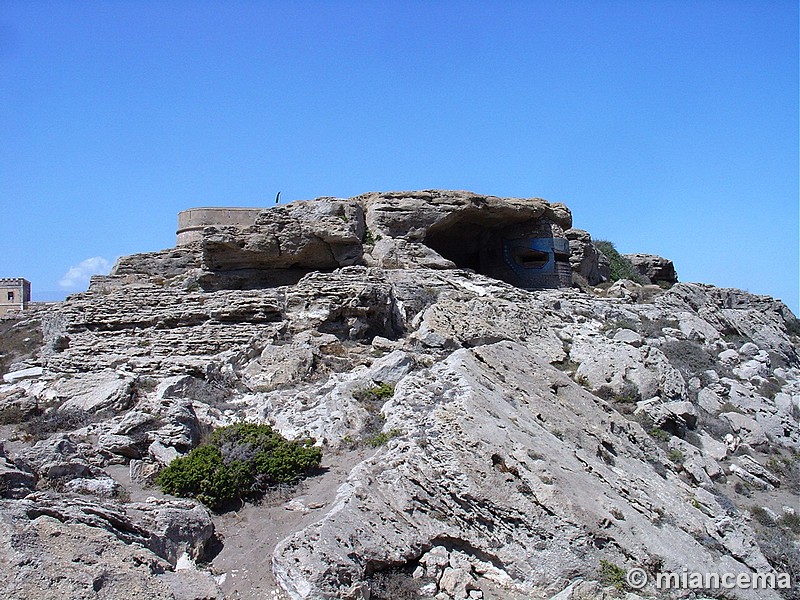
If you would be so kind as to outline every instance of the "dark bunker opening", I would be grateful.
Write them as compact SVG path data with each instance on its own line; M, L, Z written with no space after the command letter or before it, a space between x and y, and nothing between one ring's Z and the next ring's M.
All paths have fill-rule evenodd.
M491 219L487 214L471 215L467 211L435 225L428 232L423 243L460 268L470 269L478 273L501 280L524 289L540 289L569 287L572 282L569 258L569 244L559 227L547 219L530 219L520 222L507 217Z

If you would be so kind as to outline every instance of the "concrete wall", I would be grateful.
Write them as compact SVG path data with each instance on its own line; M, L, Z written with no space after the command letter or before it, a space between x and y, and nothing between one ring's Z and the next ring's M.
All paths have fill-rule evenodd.
M177 246L182 246L198 241L202 238L202 231L205 227L214 226L231 226L246 227L254 224L258 215L265 209L255 208L205 207L207 208L193 208L178 213Z
M30 282L22 278L0 278L0 317L10 316L20 314L27 309L30 302Z

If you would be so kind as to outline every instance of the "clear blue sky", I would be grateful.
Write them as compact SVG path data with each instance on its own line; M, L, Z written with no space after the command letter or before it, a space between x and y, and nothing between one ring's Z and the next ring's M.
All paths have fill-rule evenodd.
M503 196L538 196L570 205L576 226L616 243L621 252L652 252L674 259L681 279L737 287L782 298L798 313L798 3L793 1L636 1L414 2L38 2L1 0L0 9L0 276L25 276L33 282L34 296L66 287L80 290L82 277L123 255L173 246L177 211L199 205L270 206L279 190L283 201L329 195L346 197L368 191L434 188L461 189Z

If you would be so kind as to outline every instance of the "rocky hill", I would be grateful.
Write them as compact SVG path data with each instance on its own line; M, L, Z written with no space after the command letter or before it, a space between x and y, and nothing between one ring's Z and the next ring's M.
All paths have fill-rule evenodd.
M628 256L644 284L611 280L610 261L583 231L573 229L568 208L539 199L500 198L463 192L370 193L351 199L324 198L265 209L250 227L206 227L196 242L164 251L123 257L108 277L95 277L89 290L0 329L4 382L0 387L0 567L5 598L106 598L479 599L668 597L652 583L656 572L792 573L793 589L676 590L672 597L800 598L800 506L800 348L798 320L780 300L702 284L678 283L673 264L652 254ZM324 452L321 467L296 484L270 488L261 499L215 513L195 499L167 497L154 482L157 472L207 439L213 429L239 422L268 423L288 438L313 437ZM567 240L574 287L532 290L516 286L495 255L498 239L543 232ZM643 568L651 583L634 591L624 581L625 570Z

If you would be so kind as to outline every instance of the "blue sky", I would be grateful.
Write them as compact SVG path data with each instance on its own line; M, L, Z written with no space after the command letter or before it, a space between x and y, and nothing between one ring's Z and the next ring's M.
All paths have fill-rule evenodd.
M460 189L503 196L538 196L570 205L576 226L615 242L620 251L658 253L674 260L681 280L706 282L779 297L798 313L798 4L778 1L662 1L390 2L34 2L1 0L0 5L0 276L25 276L33 282L34 296L64 289L81 289L89 272L106 270L118 256L173 246L177 211L203 205L269 206L279 190L283 201L327 195L347 197L368 191L435 188Z

